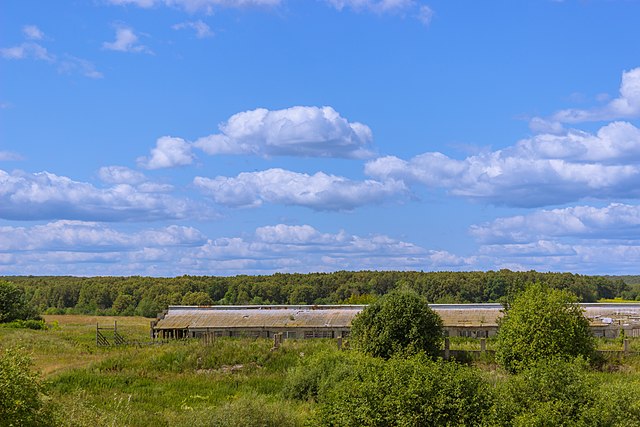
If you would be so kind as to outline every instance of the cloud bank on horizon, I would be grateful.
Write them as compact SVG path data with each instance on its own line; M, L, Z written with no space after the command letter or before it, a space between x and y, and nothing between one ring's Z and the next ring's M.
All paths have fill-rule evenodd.
M617 93L609 97L576 96L584 105L574 108L536 96L543 105L507 106L500 121L494 117L501 101L486 99L487 111L474 110L478 118L458 114L453 94L462 83L453 68L433 70L430 55L448 59L446 25L463 28L451 6L407 0L328 0L308 6L281 0L112 0L84 7L88 22L102 26L81 42L62 33L52 20L27 21L28 9L15 8L15 32L0 48L0 64L19 91L9 90L0 103L8 131L0 140L0 274L150 275L213 274L217 275L374 269L420 270L531 269L603 274L637 273L640 252L640 66L623 62L614 74L589 74L581 90L601 93L600 86L617 84ZM335 35L306 32L308 7L337 24L335 37L357 40L345 46L327 41ZM265 41L258 27L242 27L255 21L271 27L273 41ZM399 33L368 42L378 28L392 28ZM579 5L550 4L540 7L552 12ZM576 90L557 88L552 100ZM400 46L409 36L419 39L408 48ZM492 121L497 131L478 131ZM418 83L428 85L430 92L415 90ZM40 104L39 92L52 94ZM362 34L344 30L353 24ZM529 116L528 124L513 117ZM421 42L432 51L420 51Z

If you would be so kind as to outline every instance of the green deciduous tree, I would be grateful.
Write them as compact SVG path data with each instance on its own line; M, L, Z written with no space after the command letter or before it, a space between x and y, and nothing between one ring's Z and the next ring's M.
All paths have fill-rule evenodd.
M113 303L112 308L115 314L127 316L133 315L136 307L136 302L134 297L130 294L120 293L116 298Z
M442 329L442 319L428 305L425 299L414 292L408 291L399 291L387 294L370 305L354 318L351 330L352 339L355 347L367 354L378 357L388 358L397 353L414 354L422 351L433 357L438 354L443 336Z
M540 283L527 286L525 290L514 297L501 320L498 334L496 358L501 365L511 372L517 372L542 359L559 358L571 358L580 356L589 361L593 356L595 349L595 341L590 330L588 320L574 295L565 290L552 289Z
M12 283L0 280L0 323L6 322L10 322L14 320L21 320L34 319L38 318L37 313L27 304L23 290Z
M182 299L182 305L192 305L205 306L212 305L213 301L207 292L200 291L198 292L189 292L184 295Z

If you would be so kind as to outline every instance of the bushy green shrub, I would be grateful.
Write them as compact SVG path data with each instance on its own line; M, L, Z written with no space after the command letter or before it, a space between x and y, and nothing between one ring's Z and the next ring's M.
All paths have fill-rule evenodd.
M530 426L570 426L579 425L584 419L588 409L593 406L596 398L594 391L596 384L588 375L588 365L583 359L579 358L569 361L562 358L553 358L536 361L516 375L511 376L499 389L499 394L496 400L495 413L496 417L494 421L496 425Z
M583 420L585 426L595 426L640 427L640 388L640 380L637 378L629 377L615 378L609 375L595 390L595 403L583 411Z
M394 357L380 366L372 366L368 369L361 369L338 383L319 399L320 403L316 419L318 425L332 426L481 426L490 412L493 400L491 391L477 370L450 362L430 360L424 353L407 358Z
M387 294L368 306L353 319L351 331L352 342L355 348L367 354L377 357L388 358L397 353L401 353L409 355L424 352L433 357L438 355L443 337L441 318L428 305L425 299L413 291L398 291Z
M515 296L501 320L497 340L496 360L508 371L513 373L526 368L540 360L554 358L564 358L569 359L580 356L589 361L595 353L595 340L589 328L589 322L584 315L582 307L577 302L577 298L568 291L552 289L542 284L531 284L521 293Z
M0 355L0 425L10 427L36 426L51 425L47 406L43 402L42 385L38 375L31 370L31 359L18 349L5 349Z
M19 329L23 328L37 330L44 330L48 329L48 327L44 320L36 320L32 319L28 320L22 320L18 319L8 323L0 323L0 327L5 328L12 328Z

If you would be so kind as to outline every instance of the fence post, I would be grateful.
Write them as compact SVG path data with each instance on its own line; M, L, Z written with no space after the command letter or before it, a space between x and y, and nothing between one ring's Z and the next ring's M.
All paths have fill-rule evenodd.
M480 349L481 353L485 353L486 351L486 338L481 338L480 341Z
M337 338L337 344L338 350L341 350L342 348L342 336L341 336Z
M628 354L630 351L630 345L629 339L624 339L623 344L623 349L625 354Z
M272 350L275 350L279 348L282 341L282 338L283 334L281 333L275 333L274 336L274 342Z
M445 337L444 344L444 351L445 357L444 355L445 360L449 360L450 356L450 342L449 337Z

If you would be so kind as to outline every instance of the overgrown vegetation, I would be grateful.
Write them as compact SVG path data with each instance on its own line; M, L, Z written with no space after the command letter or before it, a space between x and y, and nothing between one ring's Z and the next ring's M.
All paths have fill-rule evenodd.
M479 426L490 412L493 402L490 389L477 370L454 363L440 360L435 362L422 353L407 358L394 357L387 361L382 361L364 357L352 366L352 373L319 395L319 406L315 419L317 425L336 426Z
M429 358L422 354L406 357L397 355L387 360L366 355L354 350L340 351L332 340L288 340L276 351L271 351L271 340L224 338L208 346L198 340L178 341L156 346L101 348L95 346L95 321L105 325L117 319L119 331L129 339L143 341L148 334L148 321L142 318L108 318L68 316L44 316L51 325L56 320L60 326L44 330L0 329L0 347L22 357L30 353L36 368L46 376L44 383L25 363L21 372L29 379L26 389L34 384L42 393L31 392L29 396L39 396L39 413L50 413L43 425L78 426L222 426L383 425L387 426L460 425L521 426L528 425L607 426L640 426L640 360L632 357L607 367L613 372L597 372L583 361L550 359L535 364L517 374L507 374L492 363L470 366Z
M176 341L161 345L101 348L95 346L95 323L118 321L118 331L129 340L143 342L148 336L148 321L140 317L92 317L76 315L45 316L49 326L41 329L42 321L13 319L0 329L0 426L29 426L395 426L640 426L640 357L628 355L600 361L600 372L588 364L594 344L575 299L565 290L577 284L584 276L534 275L537 279L569 278L572 286L519 282L527 273L502 272L478 275L459 290L492 278L509 277L499 293L509 308L497 340L490 340L504 369L490 357L467 365L435 358L442 334L437 315L428 308L425 295L442 280L469 276L407 274L416 281L400 279L379 293L355 291L369 273L346 273L345 277L358 278L347 287L339 286L340 302L372 302L355 323L350 350L339 350L332 340L288 340L274 352L270 340L222 338L207 346L199 340ZM144 278L97 278L97 290L90 289L84 280L78 279L80 294L75 306L59 310L77 311L81 300L87 310L104 315L115 310L137 313L141 303L148 309L158 302L145 292L159 282L167 292L181 288L164 296L192 304L233 301L225 295L237 285L228 285L222 298L204 285L217 278L158 279L137 287L130 282ZM27 307L59 285L77 289L69 282L35 284L34 278L4 285L9 301L19 301L24 313L34 312ZM294 280L287 302L307 302L316 295ZM470 348L478 344L462 338L451 343ZM427 277L438 278L422 289L417 282ZM601 340L599 344L620 347L621 343ZM101 294L104 309L94 305ZM638 348L640 339L633 339L631 348ZM292 275L298 277L323 277L319 275Z

